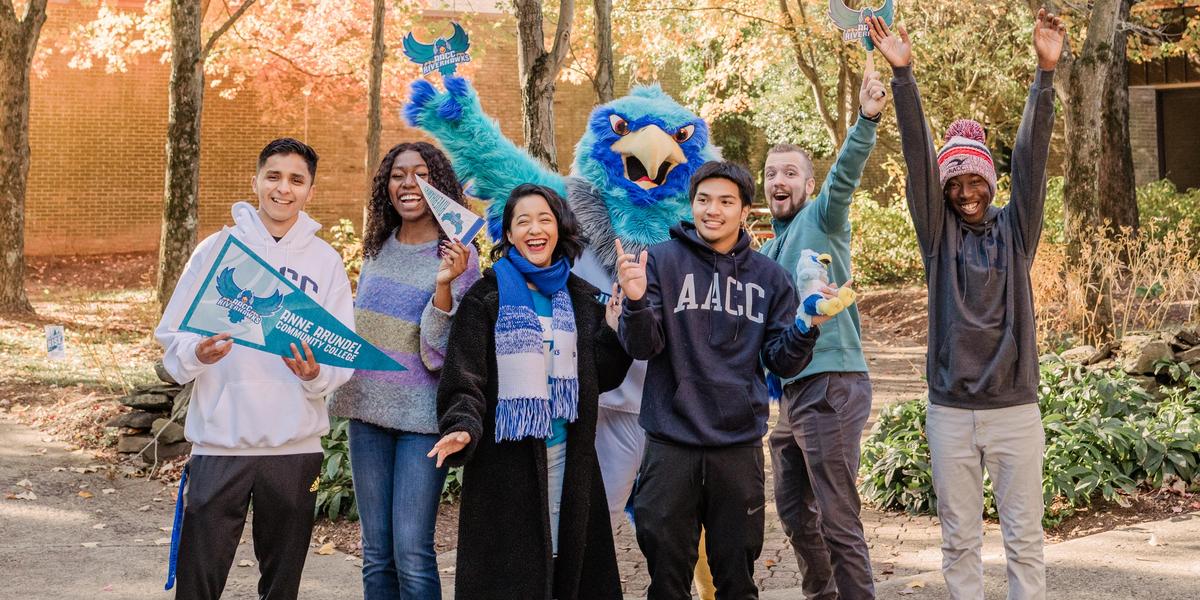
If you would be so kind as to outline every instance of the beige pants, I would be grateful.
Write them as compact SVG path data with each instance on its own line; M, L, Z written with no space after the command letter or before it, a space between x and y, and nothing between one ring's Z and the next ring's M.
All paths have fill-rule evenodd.
M926 432L931 452L933 479L942 534L942 571L952 600L984 600L982 557L983 473L985 468L994 487L1007 562L1008 600L1045 600L1045 567L1043 557L1043 528L1042 465L1045 441L1039 408L1034 404L987 410L968 410L930 404L928 411Z

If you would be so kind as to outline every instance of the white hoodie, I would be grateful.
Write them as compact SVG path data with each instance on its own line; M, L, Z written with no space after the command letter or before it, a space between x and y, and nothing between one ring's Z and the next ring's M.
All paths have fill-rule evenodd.
M302 381L291 372L279 356L235 344L229 354L212 365L201 363L195 354L196 346L204 339L201 335L177 330L200 282L219 248L222 233L228 231L288 278L345 325L354 329L353 297L342 259L334 249L314 235L322 226L302 211L293 227L277 243L265 228L252 204L240 201L232 206L234 226L212 235L198 245L179 280L154 336L164 348L164 369L180 384L195 380L184 433L198 455L277 455L321 452L320 438L330 429L324 397L351 378L353 370L321 364L318 376L311 381Z

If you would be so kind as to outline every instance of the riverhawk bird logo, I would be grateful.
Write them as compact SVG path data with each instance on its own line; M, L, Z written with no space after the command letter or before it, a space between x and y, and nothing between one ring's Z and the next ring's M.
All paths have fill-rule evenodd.
M255 296L251 290L242 288L234 281L234 267L226 267L218 276L216 280L216 288L221 297L217 302L218 306L229 310L229 319L231 323L236 324L247 318L254 324L261 323L262 317L268 317L279 311L283 303L283 295L277 290L271 296L263 297Z
M463 221L461 215L453 212L449 212L441 216L441 220L454 229L454 235L457 236L461 234L463 229Z
M436 69L444 76L455 73L458 64L471 61L467 52L470 46L467 33L458 22L452 22L453 33L449 38L439 37L431 44L419 43L411 32L407 34L403 41L403 53L413 62L421 64L423 77Z
M867 17L878 16L891 26L894 20L894 0L885 0L883 6L876 8L865 7L860 10L850 9L843 0L829 0L829 15L838 28L843 30L843 38L845 42L860 38L868 51L874 51L874 46L868 34Z

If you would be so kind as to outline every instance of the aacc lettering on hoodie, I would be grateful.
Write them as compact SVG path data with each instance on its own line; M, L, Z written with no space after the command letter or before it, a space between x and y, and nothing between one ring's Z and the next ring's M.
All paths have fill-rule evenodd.
M726 276L723 285L719 273L714 272L706 292L702 297L698 296L694 273L689 273L684 277L673 312L677 313L687 310L721 311L736 317L744 317L755 323L764 323L763 307L766 303L766 293L764 288L754 282L744 283L732 276Z

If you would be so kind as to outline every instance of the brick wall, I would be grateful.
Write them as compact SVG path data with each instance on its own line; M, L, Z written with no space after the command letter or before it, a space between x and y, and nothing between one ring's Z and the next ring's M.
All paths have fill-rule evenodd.
M26 249L30 255L147 250L157 249L164 183L169 67L149 55L131 65L127 73L106 74L101 67L80 71L67 67L67 58L55 52L46 62L48 76L32 80L31 131L31 165L26 210ZM268 140L285 135L305 139L322 155L315 194L306 210L327 226L344 216L360 223L366 186L364 168L366 111L343 114L309 105L306 128L303 98L298 92L296 110L289 114L263 114L254 89L246 89L231 101L207 92L203 112L200 199L201 236L208 234L230 221L229 206L237 200L252 200L250 184L258 151ZM477 26L473 43L487 48L476 62L481 75L474 77L485 110L499 121L503 132L518 145L523 142L513 20L509 17L497 28ZM596 100L591 86L558 83L555 108L559 164L565 171L571 164L574 146ZM42 39L49 39L94 17L96 9L73 2L52 2ZM422 137L401 122L398 106L384 104L383 150L393 144Z
M1159 165L1157 127L1157 93L1155 89L1147 87L1130 87L1129 92L1130 138L1132 149L1136 184L1140 186L1159 179Z

